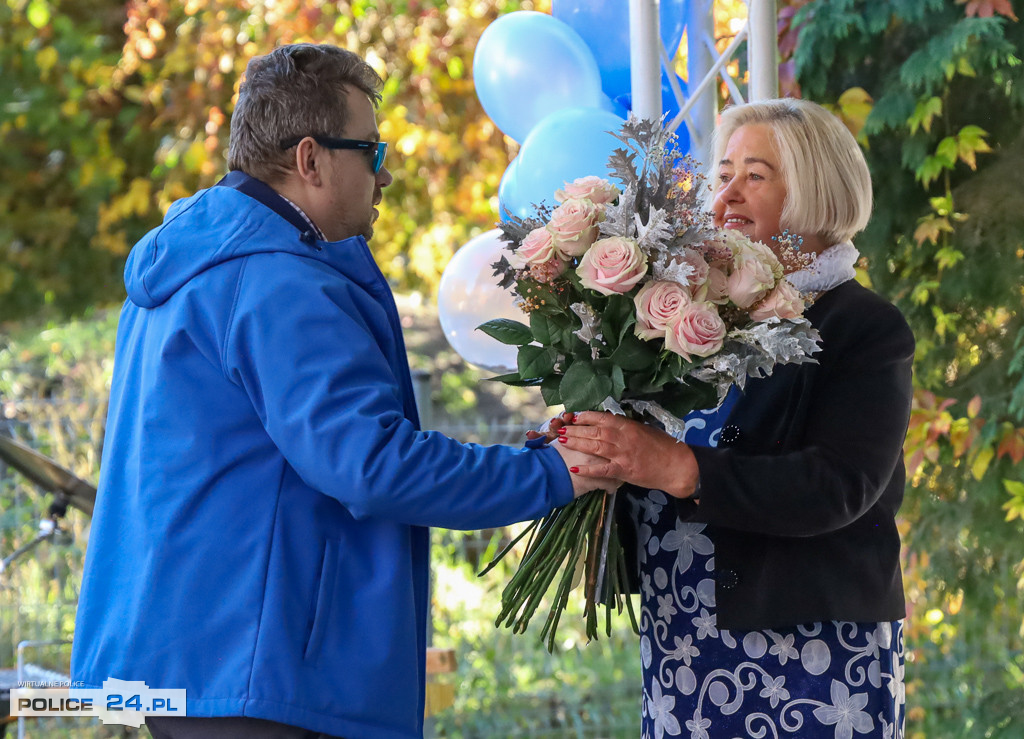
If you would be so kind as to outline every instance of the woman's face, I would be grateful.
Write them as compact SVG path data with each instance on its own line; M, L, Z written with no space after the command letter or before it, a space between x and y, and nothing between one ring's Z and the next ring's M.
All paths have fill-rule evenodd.
M748 124L738 128L729 139L724 156L718 167L718 189L713 202L714 222L716 226L739 231L751 239L773 247L773 238L781 233L780 221L787 191L771 131L765 124Z

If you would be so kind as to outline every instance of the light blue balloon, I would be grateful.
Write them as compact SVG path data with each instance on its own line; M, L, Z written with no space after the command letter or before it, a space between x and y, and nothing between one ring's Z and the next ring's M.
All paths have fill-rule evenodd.
M517 156L508 166L503 175L498 188L499 214L502 221L510 221L510 214L523 219L534 216L534 209L531 203L522 199L519 195L519 190L517 178L518 165L520 160Z
M603 95L603 100L601 105L601 109L608 111L626 120L631 109L625 105L618 99L612 99L605 95Z
M593 53L599 67L602 87L605 93L613 99L631 91L630 57L629 0L552 0L552 15L572 27L582 38ZM659 14L661 38L670 59L674 58L682 37L685 21L687 0L661 0Z
M533 127L549 114L567 107L598 107L602 104L601 80L597 62L584 40L565 23L547 14L531 11L516 11L500 17L485 29L476 47L473 63L473 77L477 94L485 111L501 130L516 141L523 142Z
M551 114L538 124L523 143L517 161L515 176L515 193L510 195L509 209L516 213L519 208L542 202L555 206L554 192L577 178L592 175L613 179L606 165L611 152L623 144L608 131L618 132L624 121L613 113L597 108L569 108ZM622 184L612 179L618 187Z

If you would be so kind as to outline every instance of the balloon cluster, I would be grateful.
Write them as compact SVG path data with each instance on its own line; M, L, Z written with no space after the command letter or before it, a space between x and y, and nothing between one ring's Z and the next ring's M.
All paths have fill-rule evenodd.
M498 197L502 220L532 215L536 204L547 200L565 183L589 175L605 176L607 160L619 143L610 132L619 130L631 107L629 3L624 0L553 0L551 15L530 11L515 11L502 16L485 29L477 45L473 62L473 79L482 107L502 132L521 144L519 154L507 167L499 186ZM481 280L465 272L476 264L488 265L501 258L499 240L479 237L464 245L450 262L440 286L439 309L443 330L455 350L469 362L495 371L508 366L507 348L479 331L465 330L470 321L477 325L499 314L484 313L484 307L495 304L495 285L488 269ZM672 58L682 38L687 0L660 0L661 39ZM671 118L679 109L667 75L662 71L663 109ZM457 285L462 292L457 300L444 293ZM458 305L471 312L467 315L457 314ZM688 141L682 140L680 149L688 150ZM685 82L677 77L681 89L685 92Z

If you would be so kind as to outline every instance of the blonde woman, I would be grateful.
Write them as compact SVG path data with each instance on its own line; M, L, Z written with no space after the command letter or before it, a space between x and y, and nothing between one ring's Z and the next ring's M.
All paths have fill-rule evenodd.
M786 99L754 103L725 110L716 136L710 205L717 226L737 230L780 251L780 234L797 235L802 253L815 256L809 267L793 271L787 278L812 303L805 314L823 337L817 363L778 367L771 377L749 381L744 393L733 392L718 410L693 414L683 443L654 427L604 413L584 413L558 431L562 444L609 461L579 468L582 475L615 477L642 489L635 510L642 604L643 736L848 738L858 735L902 737L904 708L902 620L905 614L895 516L903 497L905 474L901 451L910 412L914 338L897 308L853 280L858 253L850 239L865 227L871 210L871 178L856 140L836 118L815 103Z

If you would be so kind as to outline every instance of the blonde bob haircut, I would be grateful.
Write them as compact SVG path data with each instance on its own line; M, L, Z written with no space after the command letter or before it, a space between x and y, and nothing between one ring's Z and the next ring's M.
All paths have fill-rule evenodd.
M818 104L805 100L787 98L761 101L730 107L723 111L712 141L713 160L709 178L712 187L705 204L710 208L719 187L718 170L730 138L740 126L758 124L766 125L772 132L786 187L786 197L779 223L790 232L821 235L829 245L849 240L867 226L872 207L872 187L869 171L861 150L854 137L839 119Z

